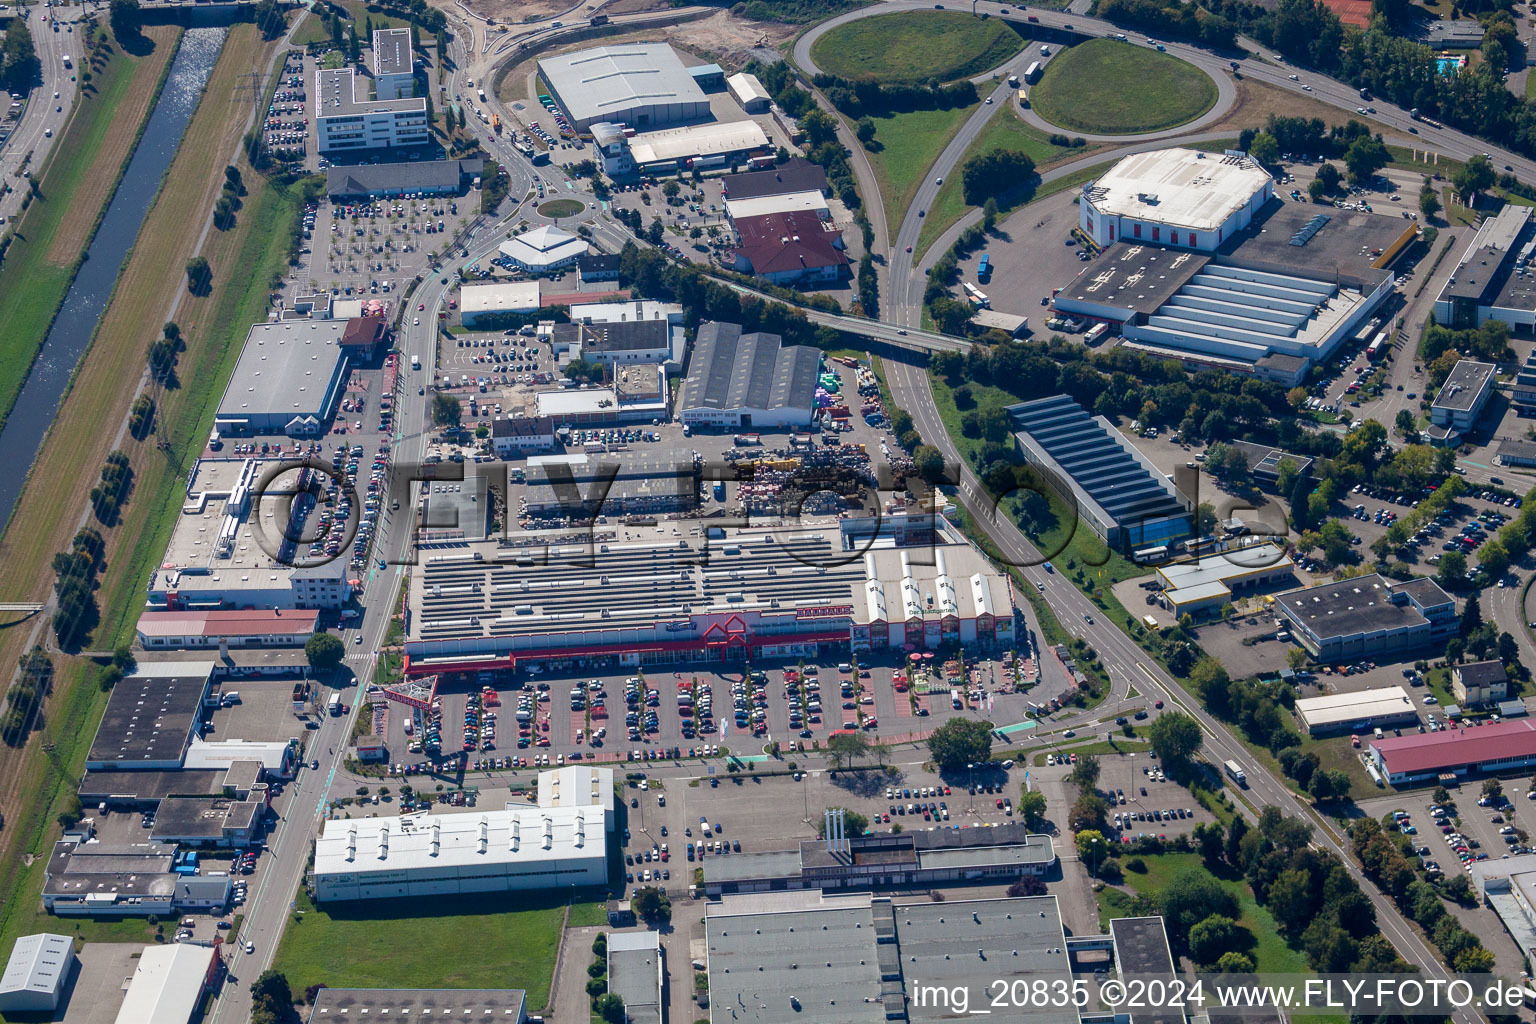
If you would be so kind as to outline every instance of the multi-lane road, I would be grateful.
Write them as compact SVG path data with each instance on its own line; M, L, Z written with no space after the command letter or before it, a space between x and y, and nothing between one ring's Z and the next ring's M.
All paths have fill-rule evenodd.
M86 16L80 7L45 7L41 5L21 8L33 37L41 71L40 83L32 89L20 118L10 136L0 148L0 182L11 186L15 190L0 195L0 215L7 225L18 214L26 191L22 177L24 171L40 174L48 154L61 135L63 127L72 110L78 88L76 79L80 61L84 59L83 40L77 26ZM64 66L65 56L70 57L73 68Z

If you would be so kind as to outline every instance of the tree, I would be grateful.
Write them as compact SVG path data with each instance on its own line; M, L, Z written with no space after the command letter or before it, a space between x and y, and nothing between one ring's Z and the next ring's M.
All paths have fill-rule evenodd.
M1363 135L1354 141L1343 156L1352 181L1357 184L1371 180L1380 169L1390 161L1390 156L1384 143L1379 137Z
M1155 752L1164 762L1179 765L1186 764L1201 747L1203 740L1198 722L1193 718L1181 712L1168 711L1156 718L1149 730L1149 737Z
M831 768L835 770L852 766L854 762L868 756L869 744L863 733L855 731L842 731L829 738L826 748Z
M1198 964L1214 964L1223 953L1244 945L1242 932L1234 918L1221 914L1214 914L1197 923L1189 932L1189 946L1191 958Z
M1104 798L1093 792L1086 792L1081 794L1070 810L1068 817L1069 828L1076 832L1087 830L1095 830L1102 832L1107 829L1108 815L1108 805Z
M1426 220L1432 219L1440 212L1442 205L1438 193L1432 188L1421 192L1419 199L1419 208Z
M1223 855L1224 831L1219 821L1207 824L1203 823L1196 825L1193 834L1203 859L1209 868L1220 865Z
M937 448L930 445L921 445L913 452L913 459L914 465L920 477L930 484L937 484L943 481L945 477L945 467L943 455Z
M1085 791L1090 791L1095 788L1101 773L1101 766L1096 756L1089 754L1084 754L1073 766L1069 777L1071 781Z
M269 969L260 974L250 986L252 999L251 1024L273 1024L277 1022L291 1020L293 1016L293 996L288 980L283 973Z
M1398 434L1406 439L1417 437L1417 420L1412 411L1405 408L1399 410L1395 419L1395 428Z
M1464 639L1470 636L1481 626L1483 622L1478 595L1474 593L1468 597L1462 611L1459 627L1459 635Z
M1021 876L1018 880L1011 884L1006 891L1006 895L1011 898L1018 898L1045 895L1047 891L1043 881L1036 875L1030 874Z
M41 66L36 54L34 41L27 23L18 17L8 22L0 48L0 83L13 93L26 93L40 78Z
M1458 195L1464 202L1469 200L1477 193L1485 192L1495 183L1497 176L1494 166L1489 157L1482 155L1476 155L1471 158L1459 169L1452 174L1451 181Z
M1329 189L1321 177L1314 177L1314 179L1308 183L1307 191L1309 198L1315 202L1320 202L1330 194Z
M999 212L999 208L995 197L989 196L983 206L983 219L982 223L984 231L990 231L994 228Z
M211 269L208 260L201 256L197 256L187 261L185 268L189 291L195 294L204 294L208 287L211 276Z
M613 993L604 993L593 1000L592 1008L606 1024L623 1024L628 1019L624 1003L621 997Z
M647 229L646 236L647 240L653 245L660 245L665 235L665 226L660 218L653 218Z
M805 134L810 149L814 149L825 143L833 141L836 137L836 122L832 116L818 107L814 107L800 117L799 123Z
M1222 915L1235 920L1238 914L1236 900L1218 881L1202 868L1191 867L1178 875L1165 887L1161 897L1162 910L1171 937L1187 935L1200 922L1214 915Z
M1439 578L1442 584L1455 587L1464 585L1467 566L1466 558L1463 552L1454 550L1443 553L1439 568Z
M438 393L433 396L432 405L433 420L436 424L447 426L458 426L461 421L461 403L457 397L442 393Z
M866 115L859 118L856 124L856 136L859 142L868 148L875 139L876 127L872 119Z
M1078 856L1089 868L1090 874L1096 874L1108 850L1108 842L1100 831L1088 829L1077 833L1075 839Z
M1047 801L1043 793L1038 790L1029 790L1021 794L1019 802L1019 814L1027 830L1033 832L1040 832L1046 825Z
M930 753L942 772L955 772L971 764L990 761L993 726L991 722L956 718L943 723L930 737L927 742Z
M1332 194L1338 191L1343 177L1337 166L1331 163L1325 162L1319 166L1315 179L1322 181L1326 194Z
M319 672L333 669L342 662L345 652L344 644L336 635L328 632L317 632L306 641L305 652L308 664Z
M109 21L113 33L120 41L138 36L141 31L141 21L139 0L111 0L109 11Z
M973 206L982 206L988 197L1005 192L1032 179L1035 169L1034 161L1023 151L998 149L985 152L967 160L962 169L962 189L965 202Z
M1263 164L1272 166L1280 160L1280 151L1279 146L1273 135L1266 132L1259 132L1253 139L1248 148L1249 155Z
M656 924L670 921L672 911L670 901L665 892L658 887L648 886L636 890L632 897L631 905L636 914L649 923Z
M1221 955L1217 960L1215 965L1218 972L1225 974L1252 974L1256 968L1253 959L1244 953L1229 950Z

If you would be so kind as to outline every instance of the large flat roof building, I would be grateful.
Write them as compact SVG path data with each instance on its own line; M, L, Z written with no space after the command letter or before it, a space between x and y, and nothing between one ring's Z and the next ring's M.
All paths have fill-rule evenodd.
M1109 546L1122 550L1162 545L1191 536L1193 521L1189 500L1103 416L1093 416L1066 394L1011 405L1007 409L1016 427L1015 437L1027 463L1037 468L1062 498L1074 507L1084 523Z
M1223 156L1179 147L1131 155L1119 161L1111 170L1083 187L1080 205L1080 227L1101 247L1122 240L1181 245L1200 250L1213 250L1244 227L1273 194L1271 174L1245 154L1231 151Z
M546 891L606 884L608 813L599 806L576 807L525 807L457 814L428 814L328 820L315 844L313 878L318 903L537 889Z
M771 168L728 175L722 179L723 194L730 200L737 201L809 191L824 193L829 189L824 168L798 156Z
M769 147L767 135L756 121L749 120L724 122L710 122L637 134L628 140L628 149L633 163L641 170L662 173L686 168L705 169L724 167L734 159L760 153Z
M676 408L680 421L693 427L708 426L754 428L809 427L814 413L814 399L822 353L811 346L785 346L778 335L756 332L743 334L741 325L712 321L700 325L685 380L678 395Z
M1428 577L1396 582L1376 573L1286 593L1276 599L1276 608L1290 624L1297 640L1312 656L1322 662L1352 661L1442 643L1457 632L1459 622L1454 599Z
M1376 689L1337 693L1308 698L1298 698L1295 703L1296 715L1303 728L1314 736L1346 731L1358 733L1377 728L1389 728L1417 723L1417 712L1407 692L1400 685Z
M553 97L577 131L585 131L598 122L615 122L639 129L696 120L710 116L710 101L669 44L644 42L594 48L539 60L539 72Z
M41 933L18 937L0 978L0 1011L9 1014L42 1013L55 1010L77 962L72 938L64 935Z
M476 284L466 284L461 288L460 303L461 321L465 327L475 328L488 318L509 314L531 312L540 308L540 284L537 280Z
M290 320L252 325L215 417L215 429L226 435L261 435L284 434L296 437L314 437L324 431L345 383L346 358L340 343L349 320Z
M290 503L279 499L296 491L302 471L290 469L267 483L264 500L258 501L255 491L264 472L262 460L254 458L201 459L192 468L187 487L187 497L158 568L152 570L146 600L150 609L177 610L339 608L351 595L346 559L340 557L313 564L283 538L292 537Z
M642 665L732 657L795 657L818 652L901 648L907 644L930 650L949 642L988 647L1014 642L1014 596L1006 577L940 519L913 550L858 535L860 520L809 520L792 529L734 529L710 539L699 526L680 539L668 528L630 528L631 540L610 542L599 552L578 543L552 543L539 547L468 544L451 550L427 551L410 579L406 615L406 672L413 676L584 656L620 655Z
M1388 296L1396 279L1388 268L1417 236L1415 223L1358 211L1331 210L1322 214L1312 205L1271 200L1240 230L1228 235L1219 247L1171 248L1163 231L1153 240L1123 237L1108 245L1052 300L1057 311L1112 325L1124 339L1122 344L1159 357L1180 359L1190 369L1212 368L1247 374L1289 387L1299 383L1312 363L1325 359L1352 337Z
M148 770L180 767L201 719L202 705L210 690L213 661L142 663L114 686L87 757L86 769L123 770Z
M659 933L652 931L610 933L607 940L606 961L609 991L623 999L627 1024L663 1024L662 993L666 975Z
M1529 263L1536 252L1536 228L1531 223L1531 208L1507 203L1496 215L1485 220L1463 252L1453 274L1447 280L1434 304L1434 312L1438 323L1458 330L1479 326L1491 319L1500 320L1513 328L1536 329L1536 275Z
M1428 733L1417 733L1368 741L1369 756L1390 785L1433 781L1442 775L1461 777L1476 772L1496 772L1513 771L1536 765L1536 719L1502 720L1474 728L1455 726Z
M423 97L388 97L368 98L363 77L352 68L316 70L314 102L318 152L328 155L419 146L430 142L430 129L427 123L427 99Z
M951 1000L931 997L935 990L971 990L977 964L988 966L988 976L1006 987L1071 986L1071 965L1056 896L894 904L890 899L865 893L840 896L805 893L764 893L729 897L706 905L704 926L711 1021L721 1024L791 1024L804 1020L827 1024L881 1024L888 1020L923 1022L959 1019ZM1046 1024L1078 1024L1079 1012L1070 1006L1031 1008L1028 1019Z
M409 193L444 195L462 193L470 180L483 175L484 157L468 157L460 159L338 166L327 169L327 196L339 200L400 196Z

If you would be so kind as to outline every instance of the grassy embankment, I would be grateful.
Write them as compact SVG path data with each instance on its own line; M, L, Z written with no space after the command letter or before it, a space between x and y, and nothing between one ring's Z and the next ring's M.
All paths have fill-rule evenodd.
M139 388L147 350L170 308L188 343L178 362L179 387L159 393L157 437L164 447L127 442L137 482L120 525L105 532L108 561L97 596L102 620L91 641L96 649L131 640L149 570L158 561L181 503L186 470L203 446L215 407L250 323L265 319L269 284L284 268L300 202L298 188L269 186L242 161L240 166L250 190L232 230L211 233L203 251L213 269L212 289L205 297L188 295L181 267L195 248L223 181L223 163L234 150L251 109L238 87L241 75L266 66L275 44L261 43L251 25L236 25L231 35L101 321L94 342L74 380L7 533L6 564L41 600L49 590L51 554L66 547L87 504L79 479L94 479ZM7 828L0 835L0 894L5 897L0 946L43 925L58 931L64 922L40 919L35 906L49 845L56 836L55 816L69 806L107 697L96 684L97 666L91 659L55 654L56 677L41 729L24 749L0 751ZM70 922L67 930L88 940L142 941L149 931L144 921ZM21 630L7 640L5 667L15 665L26 637Z
M1188 123L1212 108L1218 96L1217 85L1205 72L1186 62L1147 47L1138 47L1108 39L1094 39L1066 49L1048 63L1041 80L1029 93L1033 106L1046 121L1069 131L1098 134L1129 134L1157 131Z
M959 12L909 11L854 20L828 31L811 47L811 58L820 70L849 80L869 79L891 84L921 83L931 81L947 82L983 74L1006 62L1023 48L1025 40L1014 25L1001 19L982 20Z
M39 193L15 226L15 237L0 266L0 426L9 413L130 158L168 72L182 30L173 26L151 26L143 33L155 46L143 56L130 55L111 43L109 57L95 67L92 81L85 85L40 177ZM33 103L50 103L40 90Z

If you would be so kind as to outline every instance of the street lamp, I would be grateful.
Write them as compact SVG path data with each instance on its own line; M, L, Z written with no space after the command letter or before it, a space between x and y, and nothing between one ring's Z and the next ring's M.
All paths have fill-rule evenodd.
M974 814L974 774L975 764L972 762L967 764L968 776L968 787L969 795L968 808L970 813Z

